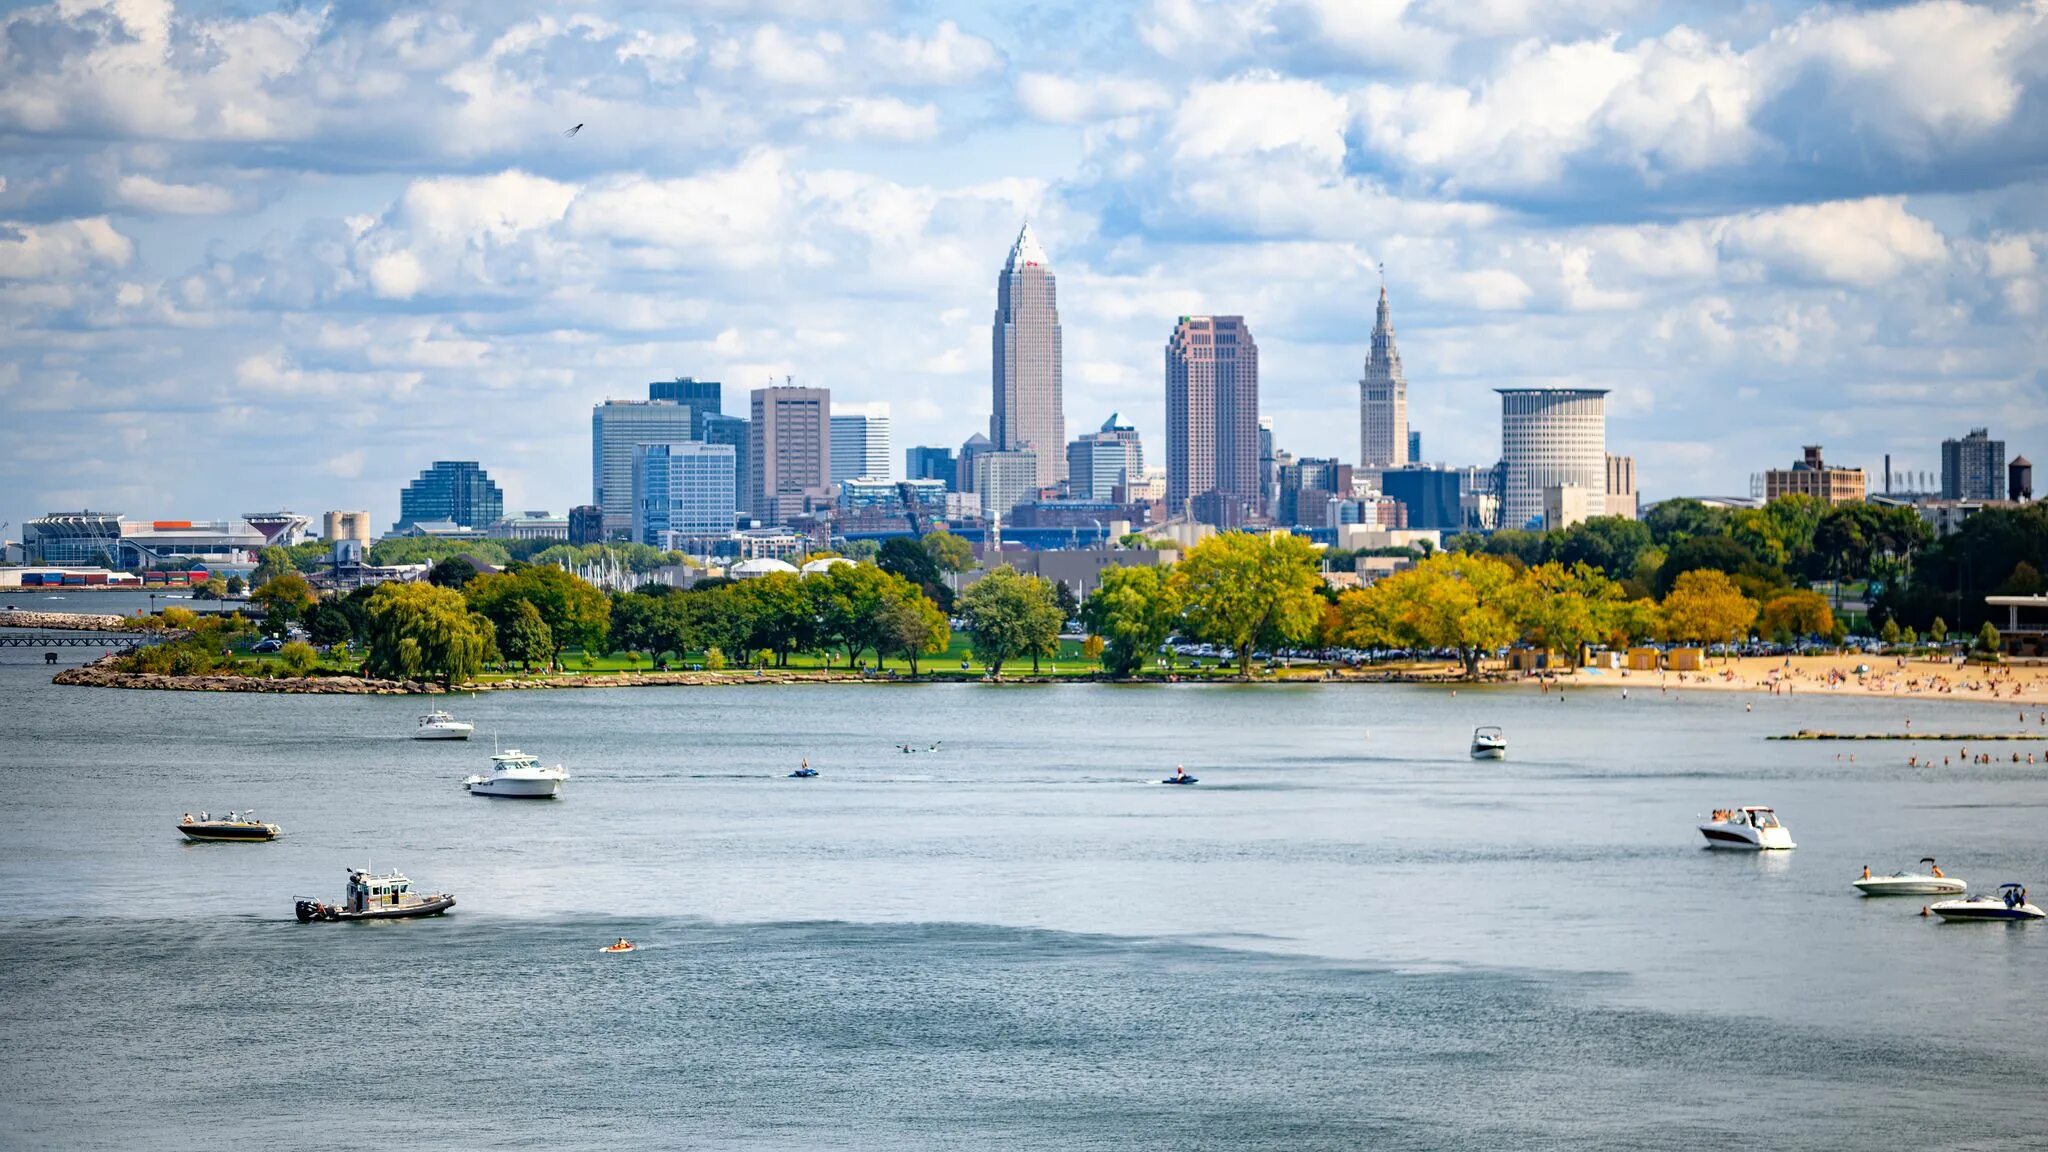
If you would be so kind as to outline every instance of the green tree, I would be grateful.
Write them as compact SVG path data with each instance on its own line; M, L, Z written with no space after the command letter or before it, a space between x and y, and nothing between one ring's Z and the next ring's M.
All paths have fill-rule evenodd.
M1520 632L1522 584L1510 562L1496 557L1460 552L1441 552L1366 588L1344 593L1339 599L1337 637L1347 646L1366 648L1399 647L1455 650L1468 676L1477 676L1482 657L1512 642Z
M411 537L392 536L379 540L368 550L367 561L373 565L386 566L431 563L457 555L469 554L495 565L506 565L512 561L502 544L489 540L455 540L423 536Z
M1723 532L1727 516L1724 510L1708 506L1696 500L1681 498L1661 501L1645 512L1641 521L1649 528L1656 543L1667 548L1694 537L1718 535Z
M807 579L802 583L812 599L821 639L845 649L849 667L868 649L879 649L883 636L881 609L890 596L921 593L906 579L892 575L871 564L842 564Z
M287 569L259 586L249 597L252 603L264 606L266 623L282 627L298 622L317 601L309 582L294 569Z
M680 654L698 646L698 597L678 593L666 586L654 585L613 599L609 635L610 647L614 650Z
M1887 645L1895 645L1900 642L1902 634L1896 619L1886 619L1880 634L1880 639Z
M301 641L291 641L283 646L279 653L280 663L293 675L302 676L313 670L318 662L318 654L311 645Z
M1311 642L1319 631L1323 609L1322 584L1313 548L1303 537L1229 532L1210 537L1190 549L1172 573L1184 607L1184 631L1200 640L1231 647L1241 676L1250 676L1255 649Z
M1057 644L1058 612L1049 580L1020 574L1007 564L992 570L961 593L956 606L973 641L975 651L992 676L1000 676L1004 664L1012 658L1040 653Z
M1558 564L1545 564L1530 569L1522 576L1522 590L1516 601L1519 606L1518 621L1541 645L1568 655L1576 666L1587 646L1613 635L1616 608L1624 602L1619 585L1583 563L1568 569Z
M1641 522L1617 516L1592 518L1573 525L1560 534L1553 534L1549 550L1553 560L1566 569L1584 563L1617 581L1630 576L1639 557L1654 545L1650 530Z
M973 570L974 556L971 544L965 539L945 531L933 531L922 537L921 544L925 548L940 571L944 573L958 574Z
M224 580L221 592L225 595L230 596L239 595L246 591L247 587L246 583L240 575L230 575Z
M287 572L296 572L296 568L287 550L280 546L266 546L258 551L259 564L251 574L250 583L259 588L273 579Z
M428 582L439 586L461 590L478 575L478 569L467 557L458 555L444 558L435 562L427 575Z
M509 624L499 632L499 644L505 658L520 664L524 670L531 671L533 664L539 662L544 664L552 658L555 652L551 632L536 606L530 602L522 600Z
M1930 637L1933 643L1938 645L1947 643L1948 633L1947 625L1943 618L1938 616L1933 619L1930 629Z
M1992 623L1987 620L1979 631L1976 642L1976 648L1978 652L1986 654L1994 654L2000 651L2001 641L2000 633Z
M944 583L944 575L933 555L918 539L906 536L891 538L883 542L878 553L876 564L884 571L907 580L920 587L943 608L950 607L952 592Z
M922 656L943 652L950 643L951 633L946 614L913 584L898 578L879 610L879 648L881 652L900 655L908 661L912 676L919 674L919 661Z
M602 646L608 637L611 602L601 590L566 571L552 567L528 566L493 574L480 575L470 581L463 592L470 605L501 629L509 629L519 614L519 602L532 603L548 627L554 648L553 657L558 663L561 652L572 645L589 651Z
M1179 592L1167 567L1113 567L1103 571L1100 586L1081 607L1083 625L1104 642L1101 658L1105 673L1125 678L1144 668L1171 634L1182 613Z
M473 678L491 647L488 619L470 611L461 593L429 584L392 582L380 585L369 600L369 651L366 663L373 675L407 677L434 676L447 687Z
M1703 644L1731 642L1746 634L1756 617L1756 607L1727 574L1715 569L1703 568L1686 572L1679 577L1661 605L1667 630L1673 639Z
M743 617L748 626L748 639L743 647L749 651L767 650L773 652L776 666L785 667L792 652L814 650L819 644L819 627L815 606L800 577L793 573L780 572L739 582L730 589L746 608Z

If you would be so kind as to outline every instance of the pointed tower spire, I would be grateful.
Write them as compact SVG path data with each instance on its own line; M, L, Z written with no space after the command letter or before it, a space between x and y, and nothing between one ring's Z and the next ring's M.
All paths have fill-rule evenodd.
M1384 266L1380 265L1381 283L1368 360L1360 384L1361 469L1380 470L1404 467L1411 462L1408 458L1407 386L1396 344L1384 274Z
M1048 267L1049 263L1047 255L1038 242L1027 219L1011 249L1004 270L1014 271L1027 266Z

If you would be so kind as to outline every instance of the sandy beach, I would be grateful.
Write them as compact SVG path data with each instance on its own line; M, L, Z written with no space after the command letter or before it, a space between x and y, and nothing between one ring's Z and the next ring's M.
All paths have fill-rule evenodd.
M2047 723L2039 718L2048 713L2048 666L1987 667L1946 661L1865 655L1859 656L1749 657L1712 661L1708 669L1697 672L1582 670L1561 680L1568 687L1582 689L1596 687L1642 691L1717 690L1797 695L1875 696L1919 700L1955 700L1983 703L2011 702L2025 707L2028 724ZM1530 677L1528 684L1541 688L1538 678Z

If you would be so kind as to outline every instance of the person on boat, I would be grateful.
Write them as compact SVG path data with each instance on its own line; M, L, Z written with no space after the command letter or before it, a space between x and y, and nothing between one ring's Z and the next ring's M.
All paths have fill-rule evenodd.
M1184 765L1177 765L1175 770L1174 777L1176 780L1185 778L1187 774Z
M1861 879L1866 880L1870 878L1870 872L1869 868L1866 864L1862 869L1862 874Z
M185 824L189 824L193 823L193 816L188 812L183 814L181 823Z
M1944 874L1935 862L1930 859L1930 867L1931 875L1936 878L1942 878Z
M613 947L618 950L626 950L632 947L627 938L621 936Z

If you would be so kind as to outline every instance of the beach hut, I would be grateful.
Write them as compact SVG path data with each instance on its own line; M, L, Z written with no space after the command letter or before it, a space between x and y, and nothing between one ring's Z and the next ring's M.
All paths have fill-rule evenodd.
M1655 671L1661 667L1662 653L1658 648L1644 646L1629 649L1627 655L1627 668L1634 671Z
M1693 647L1672 648L1666 656L1666 668L1675 671L1700 671L1706 667L1705 654L1704 649Z

